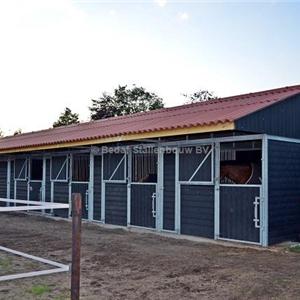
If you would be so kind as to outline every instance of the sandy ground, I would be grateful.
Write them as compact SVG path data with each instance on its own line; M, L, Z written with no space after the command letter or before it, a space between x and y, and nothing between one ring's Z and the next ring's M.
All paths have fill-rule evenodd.
M151 234L129 232L121 229L109 229L91 224L83 224L82 280L81 299L235 299L300 299L300 254L289 252L283 249L276 251L265 251L246 248L226 247L219 245L200 243L163 237ZM70 263L71 243L71 224L66 221L57 221L34 216L18 215L1 215L0 222L0 245L26 252L64 263ZM69 299L69 274L64 273L48 276L0 283L0 299ZM20 269L29 270L45 267L1 253L0 258L0 275L7 274Z

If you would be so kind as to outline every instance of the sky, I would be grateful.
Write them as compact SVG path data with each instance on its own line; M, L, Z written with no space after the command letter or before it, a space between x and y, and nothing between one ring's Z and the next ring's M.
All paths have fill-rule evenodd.
M10 1L0 0L0 129L7 135L20 128L24 132L49 128L66 106L79 114L82 121L90 119L88 107L92 99L99 98L103 92L111 92L120 84L143 86L148 90L157 94L164 99L166 106L181 105L185 100L182 94L195 92L200 89L210 90L220 97L291 85L300 84L300 1L182 1L160 0L138 1L100 1L42 0Z

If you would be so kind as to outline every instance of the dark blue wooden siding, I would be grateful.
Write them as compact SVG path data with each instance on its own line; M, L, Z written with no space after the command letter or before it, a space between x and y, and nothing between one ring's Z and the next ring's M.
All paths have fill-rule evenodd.
M47 159L46 162L46 174L45 191L45 201L47 202L51 202L51 189L50 172L50 159Z
M163 204L163 229L168 230L174 230L175 228L175 154L165 154L164 157L164 176L163 181L164 179L163 199L164 203Z
M140 226L144 227L155 228L155 217L153 216L152 209L153 200L152 196L156 191L156 185L133 184L131 187L131 225Z
M260 187L237 187L233 185L231 186L220 186L220 237L230 239L245 241L249 241L259 243L260 239L259 228L255 228L254 221L253 223L254 215L254 205L255 197L260 196Z
M238 130L242 130L251 132L264 133L281 136L297 138L300 138L300 97L299 95L290 98L290 99L280 102L271 106L242 118L235 122L236 128Z
M120 225L127 226L127 184L119 183L121 184L113 183L107 183L105 187L105 222L109 224Z
M27 196L28 185L27 181L23 181L17 180L16 185L16 199L19 200L27 200L28 197Z
M46 159L46 174L45 191L45 202L51 202L51 189L50 172L50 159ZM51 211L49 210L44 211L47 213L51 213Z
M7 198L7 162L0 162L0 198ZM6 204L4 202L0 202L0 206L5 206Z
M93 219L96 220L100 221L101 219L101 156L95 156L94 159L94 214Z
M13 199L14 199L14 161L11 161L11 169L10 184L10 198Z
M214 186L205 186L181 185L181 233L185 234L198 236L212 238L214 237Z
M54 198L54 202L59 203L63 203L68 204L69 202L69 187L68 183L62 182L55 182L54 185L54 194L53 192ZM54 215L56 216L68 218L68 209L55 209L54 211Z
M276 141L269 141L268 153L269 157L268 162L269 166L268 170L269 182L269 243L272 244L288 240L295 240L299 239L300 231L300 144L291 143Z

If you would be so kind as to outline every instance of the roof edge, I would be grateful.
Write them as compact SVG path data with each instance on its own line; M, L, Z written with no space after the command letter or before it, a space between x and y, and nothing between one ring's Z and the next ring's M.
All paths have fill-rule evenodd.
M114 137L98 138L91 140L83 140L72 142L67 142L48 145L38 145L26 147L6 149L0 150L0 154L9 154L27 152L58 149L72 147L87 146L92 145L109 143L126 141L130 141L140 139L154 138L163 137L175 136L187 134L192 134L223 131L235 129L235 123L227 121L228 122L221 122L214 124L198 126L194 126L185 128L169 129L157 131L140 133L138 134L131 134L115 136Z

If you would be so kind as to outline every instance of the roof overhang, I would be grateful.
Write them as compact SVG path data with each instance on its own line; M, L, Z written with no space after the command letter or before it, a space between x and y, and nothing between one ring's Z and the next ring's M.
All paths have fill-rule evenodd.
M0 149L0 154L10 154L15 153L37 151L58 149L74 147L94 145L99 144L103 144L126 141L138 140L142 139L157 138L175 136L202 133L216 132L221 131L234 130L235 126L234 122L227 122L221 123L222 122L214 124L188 127L186 128L176 128L172 129L149 132L121 135L110 137L83 140L77 141L73 141L61 143L57 143L41 145L35 145L24 147L15 148L7 149Z

